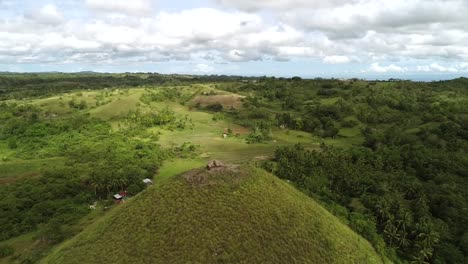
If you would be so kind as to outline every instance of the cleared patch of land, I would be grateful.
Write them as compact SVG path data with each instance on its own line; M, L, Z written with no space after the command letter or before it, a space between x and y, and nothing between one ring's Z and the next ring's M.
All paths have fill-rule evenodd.
M225 108L237 108L241 107L242 103L242 99L245 97L238 95L232 94L230 95L203 95L195 97L193 101L194 103L204 107L215 104L220 104Z

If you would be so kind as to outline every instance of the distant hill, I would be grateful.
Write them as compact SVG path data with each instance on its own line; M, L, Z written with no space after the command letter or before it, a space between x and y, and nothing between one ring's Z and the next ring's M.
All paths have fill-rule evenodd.
M92 264L98 263L306 263L382 263L381 259L366 240L356 234L313 200L279 179L260 169L230 166L211 170L202 169L191 171L177 177L160 187L151 187L143 193L117 208L74 238L60 246L40 263Z

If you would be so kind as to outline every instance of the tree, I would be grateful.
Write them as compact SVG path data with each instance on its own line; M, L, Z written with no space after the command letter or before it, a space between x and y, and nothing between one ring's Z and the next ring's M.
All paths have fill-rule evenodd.
M65 234L62 229L62 225L60 220L53 218L55 219L51 219L48 223L39 225L39 233L38 231L37 237L41 242L49 244L55 244L60 242L64 240L65 238Z

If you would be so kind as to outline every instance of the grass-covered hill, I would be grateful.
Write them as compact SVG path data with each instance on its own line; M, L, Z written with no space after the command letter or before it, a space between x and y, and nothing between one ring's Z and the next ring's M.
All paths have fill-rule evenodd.
M380 263L381 259L367 241L352 231L313 200L277 178L260 169L229 166L211 170L201 169L191 171L176 177L161 186L152 187L111 212L77 236L61 245L48 256L41 263L215 263Z

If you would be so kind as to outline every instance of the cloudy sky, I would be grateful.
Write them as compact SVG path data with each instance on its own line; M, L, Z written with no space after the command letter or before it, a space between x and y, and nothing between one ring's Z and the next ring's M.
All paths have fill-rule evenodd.
M242 0L112 0L0 0L0 71L56 71L147 72L205 74L259 75L323 77L402 78L427 80L468 76L468 0Z

